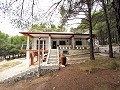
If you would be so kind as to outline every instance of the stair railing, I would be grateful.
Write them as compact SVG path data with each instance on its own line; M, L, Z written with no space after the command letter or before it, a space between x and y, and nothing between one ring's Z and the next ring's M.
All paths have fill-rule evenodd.
M46 59L47 65L49 61L49 59L51 48L48 49L48 54Z
M59 47L57 47L57 55L58 65L59 63Z

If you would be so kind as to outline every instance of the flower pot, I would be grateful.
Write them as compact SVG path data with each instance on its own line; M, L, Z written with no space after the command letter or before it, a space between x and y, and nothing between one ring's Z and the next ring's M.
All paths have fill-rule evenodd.
M62 65L66 65L66 57L64 56L60 56L60 60Z

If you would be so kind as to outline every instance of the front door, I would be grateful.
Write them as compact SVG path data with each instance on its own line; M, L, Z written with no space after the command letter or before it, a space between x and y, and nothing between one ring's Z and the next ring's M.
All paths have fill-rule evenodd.
M56 43L56 41L53 41L53 49L56 49L57 48Z

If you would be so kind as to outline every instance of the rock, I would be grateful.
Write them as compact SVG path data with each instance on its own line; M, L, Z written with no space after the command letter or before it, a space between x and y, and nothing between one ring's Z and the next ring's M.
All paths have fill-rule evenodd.
M65 65L61 65L61 67L65 67Z
M56 88L54 87L53 87L53 90Z

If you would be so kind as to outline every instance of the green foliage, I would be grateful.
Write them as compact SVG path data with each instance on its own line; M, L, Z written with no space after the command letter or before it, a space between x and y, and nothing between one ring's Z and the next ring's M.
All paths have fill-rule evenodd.
M21 48L22 44L26 43L26 37L24 36L15 36L9 37L7 34L3 33L0 31L0 56L14 55L20 53L21 53Z
M100 45L104 45L108 44L108 35L106 23L104 13L104 12L102 9L94 12L92 12L92 25L93 29L92 32L96 34L98 41L99 39ZM116 26L115 12L113 8L112 7L111 3L109 3L106 5L107 9L108 21L109 19L111 33L112 43L116 43L117 45L118 41L118 38ZM89 29L88 25L89 27L88 18L86 14L86 17L81 20L81 24L77 26L79 27L75 28L71 28L71 30L72 32L83 33L89 30Z
M115 61L111 63L111 69L116 70L118 70L120 66L117 62L116 63Z
M44 24L39 24L41 25L36 24L35 25L34 24L30 30L32 32L40 31L45 32L64 32L65 30L65 28L61 25L57 27L53 24L52 24L48 27Z
M8 52L3 52L7 50L7 46L8 46L6 42L8 42L8 35L4 33L3 34L0 30L0 55L4 55L3 56Z
M33 32L37 30L40 31L45 31L46 29L46 28L45 24L39 24L41 25L35 24L34 24L31 29L32 30L29 30Z

